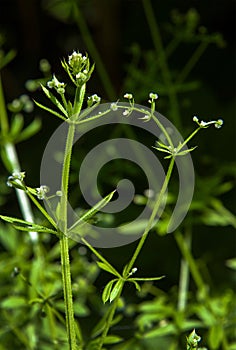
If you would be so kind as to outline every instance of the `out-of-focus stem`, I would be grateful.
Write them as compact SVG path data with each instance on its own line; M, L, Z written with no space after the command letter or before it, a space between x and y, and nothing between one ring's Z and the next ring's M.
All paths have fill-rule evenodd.
M1 133L4 141L5 138L5 143L3 146L12 172L20 172L21 170L18 158L16 149L14 144L8 141L7 140L8 130L9 132L9 126L3 91L1 77L0 78L0 119ZM25 192L16 188L16 192L17 198L19 203L23 218L30 222L34 222L33 214L31 208L29 200ZM29 232L30 237L33 242L37 241L38 236L37 232Z
M187 301L187 296L189 284L189 267L188 263L184 257L183 256L181 260L180 273L179 283L178 300L178 310L180 311L184 311L186 307ZM191 252L191 245L192 237L191 232L190 230L186 230L185 237L185 241L188 248Z

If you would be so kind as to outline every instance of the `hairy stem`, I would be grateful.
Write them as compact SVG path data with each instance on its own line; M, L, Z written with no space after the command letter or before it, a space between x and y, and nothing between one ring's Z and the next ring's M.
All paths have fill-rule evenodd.
M116 310L118 305L119 299L121 295L123 290L123 286L122 286L119 291L119 292L110 309L110 311L107 319L106 324L103 331L99 342L96 350L102 350L103 345L106 337L108 333L112 323Z
M68 131L64 156L61 187L62 195L60 205L61 203L60 214L60 232L61 230L60 239L61 262L62 268L62 277L64 296L65 307L66 323L69 346L70 350L77 350L76 339L76 332L74 316L73 298L72 293L71 273L70 269L69 248L67 233L67 214L68 192L69 179L70 167L73 143L75 131L75 123L68 123ZM76 93L76 97L73 110L74 114L72 117L74 119L78 116L82 107L85 91L85 84L81 87L77 87Z
M146 228L132 257L128 265L127 274L128 275L132 269L137 258L145 242L149 232L151 229L155 219L155 217L157 214L163 199L169 182L170 180L174 164L175 158L173 157L170 162L166 176L160 192L158 195L157 199L155 204L151 215Z

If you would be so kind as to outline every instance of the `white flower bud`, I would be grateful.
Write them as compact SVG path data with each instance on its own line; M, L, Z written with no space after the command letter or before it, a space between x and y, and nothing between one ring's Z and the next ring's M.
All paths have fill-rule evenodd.
M150 99L154 100L158 99L158 94L151 92L149 95Z
M126 93L124 96L124 98L130 99L129 100L133 98L133 95L131 93Z

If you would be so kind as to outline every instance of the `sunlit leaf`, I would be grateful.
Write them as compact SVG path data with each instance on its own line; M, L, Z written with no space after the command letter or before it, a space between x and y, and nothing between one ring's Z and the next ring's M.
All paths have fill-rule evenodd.
M89 210L83 215L69 228L68 232L69 234L72 230L74 231L78 229L83 225L90 219L100 210L108 204L111 200L116 190L114 190L100 201L92 208Z
M20 296L9 296L9 297L2 301L0 305L1 305L1 308L8 309L13 309L21 307L25 307L27 305L26 302L25 298Z
M121 290L123 286L124 282L122 279L119 279L115 284L110 294L109 301L111 302L117 297Z
M23 231L32 231L46 233L50 233L57 234L57 232L53 230L46 227L29 222L24 220L11 217L5 216L0 215L0 218L5 221L10 223L17 229Z
M112 279L114 280L109 281L105 287L102 294L102 300L104 304L109 300L113 284L116 280L117 279Z
M105 271L106 271L119 277L119 274L117 272L112 266L102 262L97 262L97 265L102 269Z
M57 112L41 104L35 100L34 99L34 103L39 107L44 110L45 110L50 113L65 121L66 120L67 120L66 118Z
M114 344L122 341L124 339L120 337L115 335L109 335L107 336L106 337L104 341L104 344Z

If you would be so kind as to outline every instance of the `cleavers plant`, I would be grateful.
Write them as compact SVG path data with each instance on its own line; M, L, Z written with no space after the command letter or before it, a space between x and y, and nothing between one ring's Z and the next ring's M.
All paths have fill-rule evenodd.
M43 207L39 200L46 199L50 190L46 184L36 188L29 187L25 181L25 172L17 168L8 178L7 185L13 187L25 194L39 210L48 222L44 225L17 218L1 215L0 218L10 223L18 230L32 232L52 234L56 236L60 243L61 266L62 280L64 296L65 314L69 350L95 349L99 350L104 349L104 344L113 344L122 340L119 336L109 334L109 330L115 321L115 317L124 286L127 282L133 284L137 290L141 290L140 282L157 281L165 276L149 278L133 277L138 268L135 266L136 260L145 243L166 192L173 170L176 157L184 156L196 148L185 149L185 145L201 130L213 125L217 128L221 127L223 123L222 119L207 122L201 121L195 115L192 120L197 124L197 128L188 136L184 142L176 146L173 142L169 133L154 114L158 95L152 91L149 95L150 110L136 108L132 93L125 93L124 98L128 100L128 105L121 105L117 102L112 102L105 112L88 117L89 113L94 110L95 112L102 99L95 94L87 98L87 109L82 111L85 101L86 85L92 74L94 67L90 62L88 55L83 55L75 50L67 59L62 61L62 66L75 87L74 99L70 101L66 94L67 86L54 75L51 80L47 82L47 86L42 85L42 89L46 96L56 108L56 110L35 101L37 106L60 119L68 124L68 131L64 155L61 182L61 187L55 195L60 198L57 214L60 219L60 225ZM154 146L155 150L165 153L169 163L165 179L160 192L156 196L151 215L134 252L130 258L129 262L125 264L121 273L81 235L81 241L97 258L97 264L99 268L113 275L113 279L109 281L103 290L102 297L103 304L109 302L110 306L95 337L86 342L83 336L82 328L74 318L74 303L73 299L69 250L69 233L67 211L67 206L69 194L69 183L73 143L76 128L85 123L92 123L94 119L101 118L105 115L109 117L109 113L118 109L123 109L123 116L128 117L134 111L138 111L143 114L143 123L153 119L165 136L167 144L159 142ZM112 200L115 190L114 190L84 214L80 217L80 223L92 218L96 213ZM189 336L188 349L195 349Z

